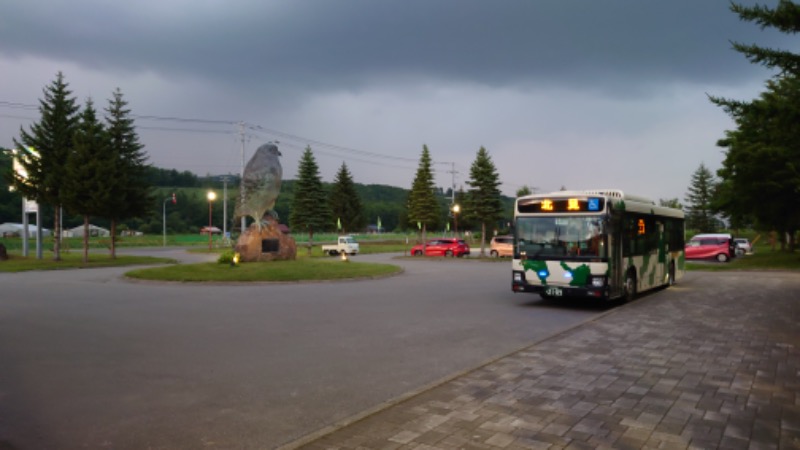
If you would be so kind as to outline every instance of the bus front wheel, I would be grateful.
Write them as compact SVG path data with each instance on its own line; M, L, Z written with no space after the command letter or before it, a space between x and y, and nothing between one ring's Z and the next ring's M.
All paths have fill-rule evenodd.
M668 286L672 286L676 284L675 271L675 264L676 263L672 262L669 267L668 278Z

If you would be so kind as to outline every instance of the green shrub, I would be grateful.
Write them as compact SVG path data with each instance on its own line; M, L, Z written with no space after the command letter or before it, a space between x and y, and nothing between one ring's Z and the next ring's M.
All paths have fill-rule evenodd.
M220 255L217 261L220 264L231 264L233 260L235 254L233 250L224 250Z

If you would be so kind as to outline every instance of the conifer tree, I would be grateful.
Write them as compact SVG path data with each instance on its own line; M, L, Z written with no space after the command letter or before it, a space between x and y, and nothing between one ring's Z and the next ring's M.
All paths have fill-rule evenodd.
M291 227L298 232L305 229L309 234L308 250L310 254L313 243L313 234L315 230L320 231L331 228L331 214L326 193L322 182L317 163L310 146L307 146L299 162L297 178L294 185L294 195L289 220Z
M781 236L788 236L789 251L793 251L795 233L800 227L800 210L796 207L800 202L800 148L797 144L800 137L800 55L784 50L739 43L734 43L734 49L744 55L750 62L778 71L766 84L767 91L751 102L711 97L711 101L720 106L735 120L737 129L725 132L726 136L717 142L718 146L727 148L726 156L718 173L721 180L714 203L729 217L734 226L755 218L759 227L779 231ZM759 5L747 6L732 4L731 8L742 20L753 22L762 28L771 28L789 34L800 33L800 5L788 0L779 0L774 8Z
M108 201L108 185L112 180L105 176L105 168L110 162L108 140L104 127L98 120L93 103L89 98L80 116L80 120L74 135L74 149L67 161L66 170L69 175L64 186L64 207L69 212L82 215L84 219L83 254L83 263L88 262L89 235L89 222L90 216L100 214Z
M61 207L64 201L65 181L68 175L65 169L70 154L73 148L73 135L77 125L79 108L61 72L58 72L54 81L43 89L44 99L40 99L39 111L41 116L39 121L30 126L29 132L20 127L20 139L14 139L14 144L21 155L20 163L27 173L27 179L23 180L15 173L13 180L14 185L26 198L37 201L40 205L47 204L54 207L54 260L61 261Z
M693 173L688 191L685 198L687 209L686 216L687 228L703 233L711 232L715 231L716 221L712 209L712 200L715 187L715 181L713 176L705 165L701 163L697 170Z
M334 180L329 197L330 207L333 216L341 226L340 232L345 233L363 228L366 222L363 213L362 203L357 191L351 175L345 163L343 162Z
M800 32L800 6L791 0L779 0L775 9L763 5L745 6L735 3L731 4L731 10L739 15L740 19L758 24L762 28L772 27L784 33L795 34ZM762 47L757 45L734 42L733 48L744 55L751 63L760 64L768 68L778 68L780 75L800 76L800 55L788 51Z
M487 224L494 224L502 217L503 207L501 196L499 176L491 158L484 147L480 147L470 170L470 180L466 182L470 186L468 190L464 214L481 224L481 248L480 253L481 257L485 256L485 251Z
M427 145L423 145L423 150L420 159L419 165L409 194L408 205L408 219L412 227L415 226L421 230L423 247L426 243L426 231L428 226L435 226L440 215L440 207L435 196L435 191L434 178L430 155ZM424 246L423 253L425 252Z
M154 201L152 197L151 187L147 179L148 168L147 155L143 150L144 146L139 142L134 123L121 91L117 87L108 103L106 114L107 130L112 161L104 170L103 176L108 177L114 182L108 187L108 200L104 206L103 216L111 221L111 234L110 257L115 258L116 227L120 221L128 218L146 215Z

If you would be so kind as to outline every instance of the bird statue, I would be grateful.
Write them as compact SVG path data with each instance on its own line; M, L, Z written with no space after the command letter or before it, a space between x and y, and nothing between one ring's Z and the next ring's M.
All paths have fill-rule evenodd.
M270 142L259 147L247 164L244 170L242 199L236 206L234 214L235 218L246 216L252 217L259 231L266 223L263 219L268 212L273 217L278 218L273 208L280 190L282 178L282 169L279 159L281 155L276 145Z

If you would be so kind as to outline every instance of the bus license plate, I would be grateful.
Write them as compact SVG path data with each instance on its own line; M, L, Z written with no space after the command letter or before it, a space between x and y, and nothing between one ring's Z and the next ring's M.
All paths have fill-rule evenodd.
M549 296L555 297L559 297L563 296L563 292L561 288L555 287L549 287L545 290L545 294Z

